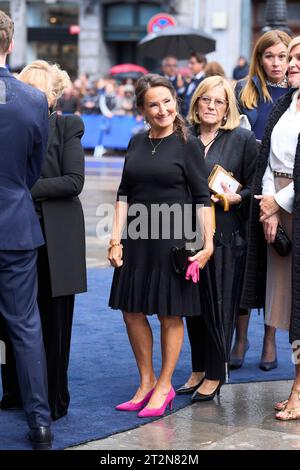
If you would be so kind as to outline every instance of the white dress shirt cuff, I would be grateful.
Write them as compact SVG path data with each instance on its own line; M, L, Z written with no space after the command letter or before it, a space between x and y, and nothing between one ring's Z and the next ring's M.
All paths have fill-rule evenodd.
M277 192L275 190L274 177L273 173L271 170L269 166L268 166L263 177L262 184L262 194L265 195L273 195Z
M289 213L293 213L294 193L294 182L292 182L284 188L277 192L274 196L275 200L279 206Z

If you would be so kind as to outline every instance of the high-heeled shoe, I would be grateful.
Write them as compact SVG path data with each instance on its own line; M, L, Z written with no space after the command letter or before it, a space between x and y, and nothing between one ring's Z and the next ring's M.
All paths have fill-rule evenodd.
M230 366L229 366L231 370L235 370L241 368L243 365L246 353L248 350L250 346L250 344L248 340L247 341L246 346L242 357L241 358L233 356L230 357Z
M177 395L188 394L194 393L201 385L203 382L205 378L205 375L200 381L199 383L193 386L187 387L184 385L177 389L176 392Z
M274 361L265 361L261 360L259 366L260 369L267 372L274 369L278 367L278 363L277 358L276 356Z
M171 411L173 407L173 402L176 395L175 391L172 386L163 404L160 408L149 408L145 407L143 410L138 413L138 417L142 418L151 417L157 417L162 416L165 412L168 405Z
M224 382L220 381L218 385L214 391L210 394L204 394L200 393L197 391L193 394L192 399L191 398L192 403L198 402L209 401L214 399L215 395L219 396L220 394L220 390Z
M120 404L115 407L116 410L123 411L138 411L142 409L148 402L153 394L154 388L144 397L144 399L139 402L135 403L133 403L130 401L125 402Z

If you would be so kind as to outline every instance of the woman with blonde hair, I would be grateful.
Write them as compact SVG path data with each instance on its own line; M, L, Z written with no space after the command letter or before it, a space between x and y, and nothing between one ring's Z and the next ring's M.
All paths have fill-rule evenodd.
M209 263L207 272L201 271L203 282L206 276L210 277L213 283L218 282L218 289L213 293L216 297L214 304L219 304L222 309L221 316L227 324L225 330L233 332L235 320L239 310L239 304L242 285L244 260L245 256L245 221L247 217L251 186L257 153L257 147L254 133L239 126L240 121L234 93L226 79L218 76L213 76L205 79L197 88L192 99L189 114L189 120L192 125L192 133L198 137L204 150L207 174L218 164L233 175L242 187L238 192L234 192L222 183L222 192L229 206L229 211L224 211L222 200L212 194L211 198L215 204L216 226L214 240L215 252ZM194 393L191 401L195 402L212 400L219 391L225 379L225 363L210 334L203 318L213 317L210 307L204 304L203 316L186 319L188 332L191 346L192 364L192 374L186 383L176 393ZM205 283L200 281L199 286L202 300L206 298ZM230 343L231 337L229 332L225 343ZM219 283L213 276L219 272ZM224 353L229 355L229 350Z
M300 35L291 41L288 50L288 76L289 84L292 88L276 105L271 115L266 128L253 184L253 202L251 208L249 239L245 276L245 287L242 300L248 308L265 307L265 323L275 328L289 330L289 339L294 353L292 359L295 366L295 379L292 385L289 399L276 403L275 408L278 412L276 418L284 421L300 419L300 370L299 355L300 333L300 274L299 267L300 245L299 237L300 203ZM292 241L291 252L280 257L271 244L274 240L279 223Z
M291 37L283 31L277 30L273 30L265 33L259 38L254 47L250 63L249 74L247 78L238 82L235 90L239 105L242 113L247 115L253 131L258 139L262 138L265 126L273 106L278 100L282 96L288 91L288 86L286 74L287 68L287 50Z
M78 196L82 190L84 182L84 153L81 143L84 128L82 120L78 116L72 115L68 116L58 115L54 110L58 99L71 82L67 72L63 71L55 64L50 64L39 59L24 68L19 75L19 79L43 91L48 99L49 113L49 132L47 153L43 164L41 177L33 187L31 192L44 235L45 245L40 248L38 254L38 302L42 323L48 375L48 393L52 419L58 419L67 413L70 400L67 371L68 367L75 293L86 292L85 239L84 220L82 208ZM2 368L2 379L4 395L1 404L1 408L8 409L18 405L18 382L15 372L13 352L7 342L7 363Z
M262 139L267 121L272 110L277 101L289 91L288 83L286 74L287 68L287 49L291 39L289 35L283 31L277 30L272 30L263 34L258 40L253 50L248 78L238 82L235 89L241 113L247 116L252 129L255 134L257 139ZM233 347L230 364L231 368L236 369L242 367L245 354L249 346L247 338L247 333L250 315L247 313L240 316L237 324L236 333L236 339ZM277 367L275 336L276 332L275 328L269 326L265 326L265 331L262 354L260 364L261 370L268 371Z

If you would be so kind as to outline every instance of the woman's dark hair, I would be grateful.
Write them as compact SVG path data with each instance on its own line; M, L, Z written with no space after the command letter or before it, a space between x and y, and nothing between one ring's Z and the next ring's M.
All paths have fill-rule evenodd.
M167 88L177 103L177 97L176 92L171 82L166 78L157 74L146 74L138 80L135 91L136 100L136 104L139 109L142 109L144 104L144 97L146 92L153 87L157 87L161 86ZM175 127L175 131L181 136L185 143L187 142L188 131L183 117L179 114L177 108L177 114L174 123Z

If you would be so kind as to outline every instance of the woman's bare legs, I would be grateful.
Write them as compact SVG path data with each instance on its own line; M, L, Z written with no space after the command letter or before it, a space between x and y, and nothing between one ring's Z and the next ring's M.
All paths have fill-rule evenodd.
M300 364L296 364L295 367L296 374L294 382L292 386L291 393L288 400L286 407L275 415L277 419L278 418L284 420L290 420L293 414L300 420Z
M184 332L184 327L182 318L178 316L174 317L159 317L161 325L161 341L162 363L161 371L155 387L155 390L146 408L160 408L163 404L172 386L171 382L174 370L177 363L183 342Z
M129 339L137 364L140 376L140 385L134 396L130 401L136 403L142 400L146 395L156 384L156 379L153 367L152 357L153 345L153 340L152 331L146 315L139 313L131 313L123 312L123 316L126 326Z

